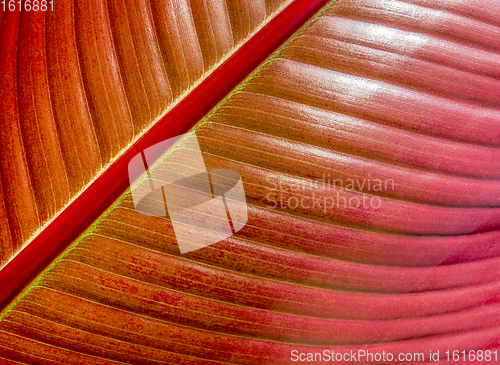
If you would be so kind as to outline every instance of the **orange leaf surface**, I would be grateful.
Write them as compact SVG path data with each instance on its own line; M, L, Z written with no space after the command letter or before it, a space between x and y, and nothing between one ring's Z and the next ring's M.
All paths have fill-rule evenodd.
M132 191L154 185L173 154L178 165L191 169L192 147L180 141L148 168L147 176L139 179L0 313L0 359L29 364L256 364L331 363L333 354L342 354L341 363L449 363L448 354L458 351L461 363L471 363L470 354L481 355L485 363L497 364L500 347L500 159L499 31L498 1L487 10L478 1L436 3L425 0L342 0L325 7L193 127L211 180L220 178L221 168L239 172L247 203L228 199L233 207L245 208L249 218L241 230L213 245L180 255L177 227L169 209L184 206L184 195L166 203L165 193L147 196L148 207L169 206L168 213L156 217L139 213ZM23 86L12 95L4 92L2 120L12 133L2 133L2 150L17 166L1 163L6 206L0 205L0 229L7 219L12 230L1 236L8 250L11 235L16 240L15 209L8 204L19 199L5 181L6 174L21 171L15 183L31 178L22 190L32 192L36 204L30 223L40 215L42 222L54 209L47 197L73 193L97 164L108 162L135 137L111 134L110 130L142 131L176 97L254 29L278 6L275 1L178 1L124 2L95 2L92 14L75 6L76 42L63 52L55 48L46 57L82 60L81 75L75 67L70 88L61 84L65 72L51 65L49 74ZM41 134L66 133L94 151L81 158L68 152L50 168L60 181L44 185L30 175L35 162L47 169L34 141L23 147L36 133L14 128L33 113ZM26 63L17 67L15 57L1 58L9 77L2 80L7 90L16 90L15 70L29 75L47 62L34 46L45 37L41 31L24 44ZM57 163L81 160L74 175L57 175ZM189 237L218 235L215 231L185 224ZM47 153L72 147L48 136ZM1 31L15 32L17 20L10 14ZM79 113L73 132L61 121ZM115 89L110 100L100 96L106 86ZM69 23L51 25L53 30L72 29ZM89 120L97 125L95 150ZM186 35L173 32L179 18ZM33 90L38 104L31 104L26 90ZM81 101L64 110L66 98ZM52 100L61 110L44 109ZM367 352L386 357L368 359ZM16 46L8 41L2 51ZM30 205L25 195L19 204ZM33 27L44 23L35 17Z

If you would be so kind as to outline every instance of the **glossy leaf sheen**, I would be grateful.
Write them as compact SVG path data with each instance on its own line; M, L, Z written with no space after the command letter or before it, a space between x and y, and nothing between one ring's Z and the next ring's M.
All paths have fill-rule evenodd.
M500 216L499 189L500 103L498 66L500 61L498 1L487 12L479 1L434 3L426 0L343 0L329 8L272 57L195 128L208 169L228 168L240 173L245 188L249 216L247 225L233 236L214 245L180 256L170 220L139 215L128 191L5 311L0 322L0 357L25 363L242 364L292 364L291 351L316 353L325 350L406 353L440 351L442 364L446 363L445 350L500 349ZM172 17L136 16L137 11L125 11L133 2L124 1L105 37L149 37L142 32L130 33L115 20L120 15L126 22L161 21L158 33L169 35L156 43L150 38L140 57L152 57L150 68L140 63L140 79L119 79L130 104L149 97L141 93L167 91L166 77L199 75L200 51L191 43L193 27L184 2L171 1L166 9L183 15L191 34L184 45L165 25ZM247 34L250 25L275 3L241 2L242 12L235 11L236 2L191 1L197 34L214 31L199 43L204 65L213 64L218 56ZM394 189L352 188L324 182L325 177L346 183L347 179L393 181ZM340 199L378 199L380 207L369 205L325 207L317 203ZM194 66L155 68L159 56L188 61ZM130 109L134 127L155 108ZM123 52L117 44L112 61L123 67ZM149 15L146 1L134 5ZM145 90L133 85L141 80L149 85ZM230 26L214 30L217 21ZM210 22L198 21L209 13ZM169 54L170 46L182 51Z

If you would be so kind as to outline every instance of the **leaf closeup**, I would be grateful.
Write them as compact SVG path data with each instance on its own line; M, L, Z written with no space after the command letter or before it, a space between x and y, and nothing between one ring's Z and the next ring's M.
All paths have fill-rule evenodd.
M425 362L447 364L446 351L500 351L500 137L499 111L500 19L497 0L487 6L476 1L435 3L427 0L342 0L330 3L193 127L208 170L229 169L239 173L245 187L248 224L228 239L181 256L171 219L138 214L129 189L0 314L0 358L22 364L293 364L292 353L350 352L393 353L394 361L362 360L358 363L413 363L418 361L397 359L399 354L425 353ZM162 108L153 103L174 98L181 86L165 86L171 72L183 80L202 73L199 64L212 64L278 5L259 2L193 1L193 22L210 12L213 22L203 22L203 31L215 34L200 41L200 52L194 50L191 37L184 44L167 30L174 18L147 12L144 3L117 4L111 30L142 50L133 55L116 45L115 58L98 61L132 70L132 57L152 57L135 71L148 86L140 89L132 73L115 79L111 73L103 83L120 82L129 105L152 105L150 110L130 108L130 120L134 129ZM187 67L160 67L165 50L183 46L193 58ZM165 48L154 54L148 27L131 33L136 23L145 21L158 22ZM102 112L108 119L121 102L110 103L101 98L88 108L92 117ZM221 29L210 29L212 24L231 24L233 40ZM13 149L24 139L13 132L8 140ZM178 142L169 152L174 153L190 150ZM213 233L188 226L193 236ZM43 109L26 104L25 112L41 113ZM161 169L166 160L162 156L150 170ZM429 351L440 354L438 361L429 360ZM102 43L113 37L102 30ZM90 32L97 15L91 19L85 32ZM3 58L6 67L12 67L13 59ZM237 11L237 3L247 7L245 12ZM178 3L170 11L182 13ZM65 90L78 95L78 88Z
M191 3L187 0L123 1L109 2L98 0L90 3L66 1L56 5L53 11L2 11L0 62L3 75L0 81L1 168L5 207L0 210L1 224L10 226L8 231L2 230L2 247L0 263L8 261L40 227L55 216L97 176L101 174L106 165L141 136L144 130L156 122L163 113L184 98L187 91L212 73L214 67L242 44L249 35L273 17L274 12L286 1L237 2L227 7L225 1ZM210 38L214 43L203 44Z

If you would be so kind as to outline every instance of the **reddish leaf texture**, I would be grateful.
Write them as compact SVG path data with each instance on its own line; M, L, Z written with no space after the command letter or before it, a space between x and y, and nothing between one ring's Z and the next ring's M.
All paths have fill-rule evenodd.
M499 2L407 0L343 0L329 4L258 68L194 127L207 168L237 170L245 186L248 224L230 238L181 256L170 219L137 214L129 189L0 314L0 357L8 364L292 364L312 354L311 364L331 363L324 354L365 352L392 354L392 358L346 360L345 356L338 363L449 363L446 351L468 354L456 363L476 363L468 355L482 353L482 363L497 364L500 348L500 27ZM181 92L254 28L278 5L276 1L183 1L94 2L91 12L67 5L65 22L50 23L50 17L29 14L33 35L22 45L24 62L11 55L26 28L23 15L3 14L1 64L7 75L2 78L2 181L5 204L0 203L1 246L9 257L19 241L57 210L134 137L134 132L148 126ZM45 37L67 38L66 49L48 46L45 54L36 53ZM82 157L71 148L85 145L89 152ZM424 353L422 361L399 355ZM59 181L37 180L48 173ZM19 127L31 118L41 122ZM191 234L214 234L191 228ZM114 90L109 101L103 90ZM33 78L46 67L46 76ZM63 121L75 115L72 126ZM152 171L166 161L161 157ZM74 64L65 68L62 59Z
M3 74L1 81L0 147L3 194L1 224L10 226L8 230L2 230L2 248L0 263L4 263L45 223L52 218L96 176L104 172L103 167L140 137L144 129L153 125L167 109L184 98L184 93L212 73L214 66L245 42L247 37L263 23L273 17L273 12L286 1L270 1L232 6L232 11L247 15L232 24L229 20L229 9L207 2L204 14L198 14L188 0L162 1L98 1L90 3L79 1L65 1L46 11L18 11L18 6L2 11L0 59ZM211 26L219 17L228 19L223 28L219 21L217 30L226 34L224 47L200 46L206 38L213 38L204 27Z

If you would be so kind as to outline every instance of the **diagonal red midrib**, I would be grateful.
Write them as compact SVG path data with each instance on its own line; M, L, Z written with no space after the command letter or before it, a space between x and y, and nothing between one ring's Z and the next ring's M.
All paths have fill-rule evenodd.
M194 125L240 82L308 20L329 1L327 0L295 0L272 19L219 67L206 78L111 165L80 195L22 250L0 270L0 309L2 309L35 277L47 266L75 239L111 205L129 186L127 167L131 158L144 149L154 144L187 131Z

